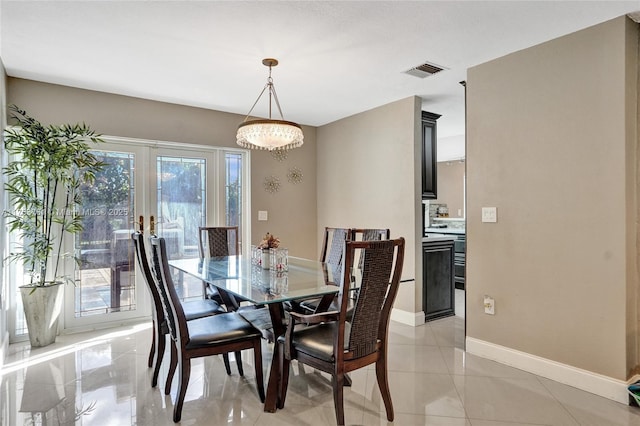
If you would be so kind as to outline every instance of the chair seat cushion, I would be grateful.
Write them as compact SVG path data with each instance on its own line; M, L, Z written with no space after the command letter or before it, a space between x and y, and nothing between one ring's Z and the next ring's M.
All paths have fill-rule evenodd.
M303 313L310 314L316 313L319 303L320 305L321 298L317 298L315 299L307 299L300 302L299 305L302 309ZM347 308L347 320L350 321L353 315L353 311L354 307L353 300L349 299L349 305ZM334 298L329 307L326 311L339 311L337 300Z
M258 309L240 309L237 313L250 323L256 328L260 330L266 330L273 329L270 313L268 308L262 308Z
M270 313L268 308L250 309L242 307L236 312L240 315L262 333L263 338L264 338L270 342L274 342L274 333Z
M311 299L308 299L300 301L299 304L303 311L301 312L310 313L315 313L321 300L321 298L315 298ZM331 305L335 305L334 301Z
M335 361L334 352L334 341L339 323L336 321L296 329L292 334L292 345L295 351L304 353L313 357L326 361L331 362ZM350 330L350 322L345 322L345 335L344 349L348 350L348 345ZM284 335L277 340L284 343Z
M233 340L257 338L261 338L261 333L247 321L235 312L222 314L193 320L187 322L188 330L190 339L187 344L187 348L194 348L202 346L211 346L217 343L223 344Z
M199 318L225 313L226 311L220 304L210 299L196 299L194 300L189 300L182 303L183 308L185 315L187 321Z
M222 304L222 298L218 289L215 285L205 282L205 298L212 299ZM239 302L249 301L247 299L236 295L228 294L235 298Z

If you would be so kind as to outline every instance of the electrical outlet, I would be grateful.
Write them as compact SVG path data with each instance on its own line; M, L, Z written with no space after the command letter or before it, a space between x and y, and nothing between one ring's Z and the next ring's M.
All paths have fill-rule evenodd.
M493 298L489 296L484 296L484 308L485 314L494 315L495 313L495 302Z
M258 211L258 220L261 221L267 221L268 219L268 212L266 211Z

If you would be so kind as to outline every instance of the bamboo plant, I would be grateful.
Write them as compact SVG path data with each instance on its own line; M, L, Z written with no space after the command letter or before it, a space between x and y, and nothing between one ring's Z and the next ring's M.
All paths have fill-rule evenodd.
M84 184L94 182L95 174L105 166L91 151L92 144L102 142L99 136L85 124L43 125L24 111L13 105L9 107L15 124L4 131L4 143L7 153L11 156L8 165L2 169L6 179L5 187L12 208L5 212L10 232L17 232L21 242L7 257L12 261L21 261L30 278L30 286L43 286L66 280L59 273L60 260L69 254L60 254L65 233L76 234L82 230L81 197L80 187Z

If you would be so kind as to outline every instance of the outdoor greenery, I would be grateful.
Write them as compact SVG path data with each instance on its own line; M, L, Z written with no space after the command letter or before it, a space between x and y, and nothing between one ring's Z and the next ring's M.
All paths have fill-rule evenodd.
M76 234L82 230L82 212L78 211L82 201L80 188L86 183L93 183L96 175L105 165L90 150L93 144L102 142L99 136L85 124L44 125L16 106L10 106L11 116L15 124L4 131L4 144L7 152L11 155L9 164L2 170L7 178L5 186L13 208L5 212L10 232L17 232L22 243L8 255L9 260L22 262L26 271L31 275L31 285L42 286L61 280L58 274L60 261L65 255L60 252L65 233Z
M132 160L129 156L111 152L94 151L94 155L104 164L103 168L95 173L95 178L93 182L86 182L81 187L82 200L83 228L81 233L76 235L76 248L80 248L81 268L105 267L110 259L106 258L99 260L95 258L89 259L83 255L84 250L101 249L109 250L112 240L114 230L125 229L130 229L133 222L133 212L129 210L129 205L132 200L131 172Z

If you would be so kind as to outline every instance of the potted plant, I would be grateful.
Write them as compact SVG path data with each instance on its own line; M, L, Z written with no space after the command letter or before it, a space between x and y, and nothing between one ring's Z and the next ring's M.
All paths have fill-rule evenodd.
M81 199L80 186L85 183L91 183L104 164L90 152L91 145L103 141L86 124L43 125L16 106L10 106L11 117L16 123L4 131L4 145L10 158L2 173L6 176L5 186L11 207L5 213L9 231L17 233L18 243L9 253L8 260L19 262L29 276L28 283L20 287L31 346L45 346L54 342L57 334L57 320L62 308L62 284L73 279L61 276L61 262L67 255L60 252L65 234L76 234L82 230Z

